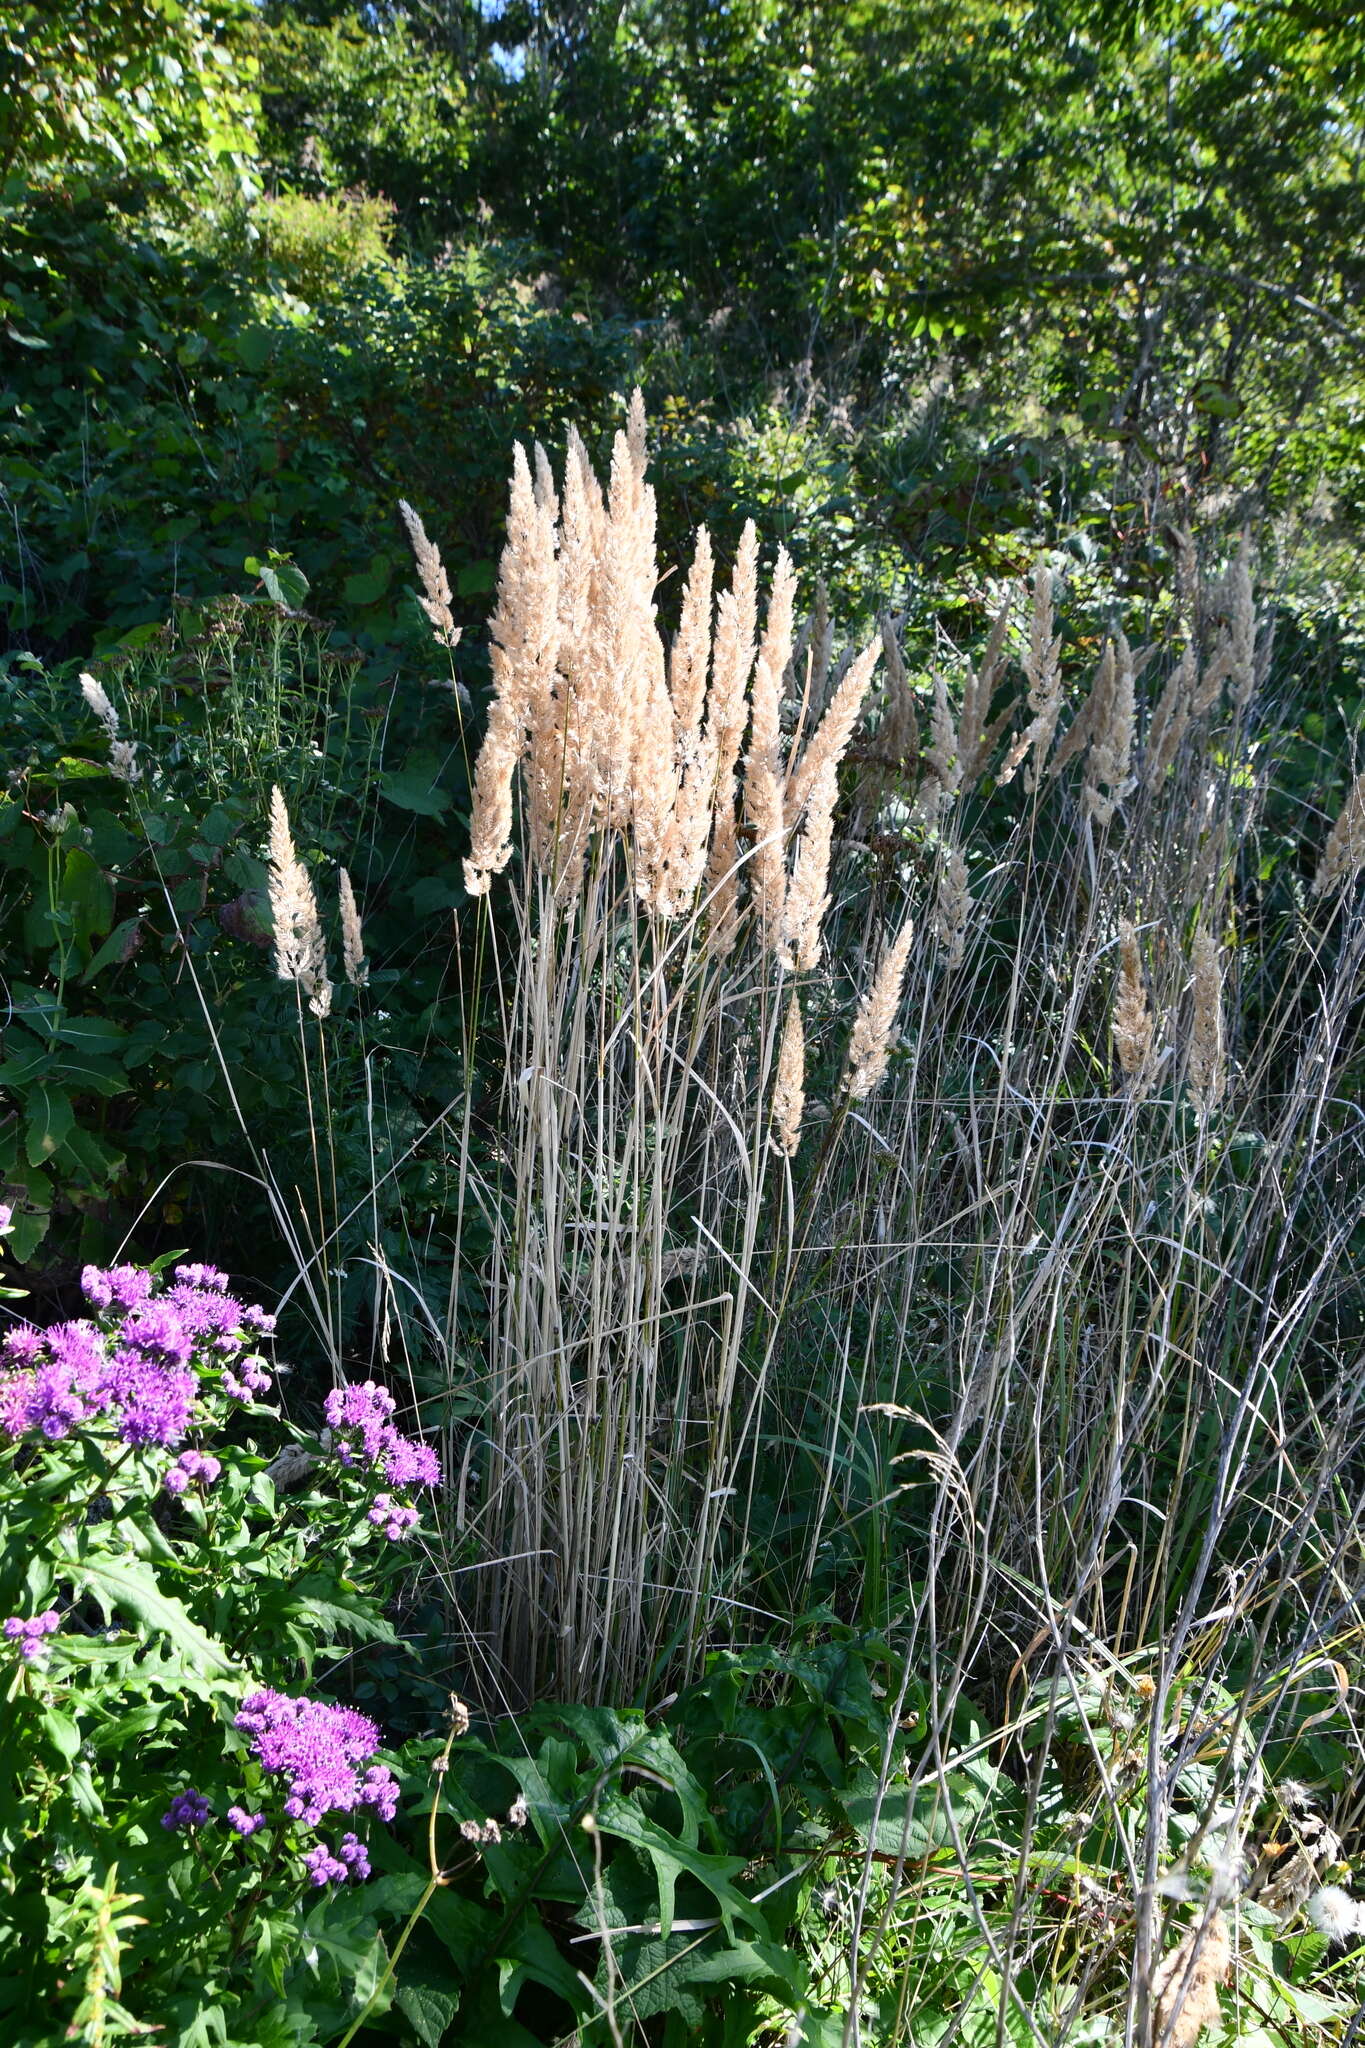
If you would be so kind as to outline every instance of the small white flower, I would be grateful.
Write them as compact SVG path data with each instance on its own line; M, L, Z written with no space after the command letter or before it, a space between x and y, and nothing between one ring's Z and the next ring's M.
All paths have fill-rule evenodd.
M1365 1908L1340 1886L1325 1886L1314 1892L1306 1902L1307 1915L1314 1929L1328 1936L1334 1944L1343 1945L1355 1936L1365 1933Z

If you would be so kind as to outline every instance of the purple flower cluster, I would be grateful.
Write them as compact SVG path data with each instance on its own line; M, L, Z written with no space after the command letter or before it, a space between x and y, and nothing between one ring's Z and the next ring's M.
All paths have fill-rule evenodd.
M361 1768L380 1746L379 1730L374 1722L358 1711L266 1689L248 1696L235 1718L235 1725L251 1736L251 1750L267 1771L280 1775L286 1784L283 1814L308 1826L318 1826L329 1813L351 1813L362 1807L371 1807L386 1821L392 1820L397 1807L399 1786L386 1766Z
M398 1541L406 1537L419 1521L418 1511L409 1505L395 1502L388 1493L379 1493L368 1511L368 1520L372 1525L382 1528L388 1541Z
M56 1610L49 1610L37 1616L27 1619L17 1616L8 1617L3 1624L4 1639L18 1643L20 1656L26 1662L35 1662L46 1654L47 1646L45 1639L60 1627L60 1617Z
M207 1821L212 1811L209 1800L194 1788L190 1788L173 1798L170 1806L161 1818L161 1826L168 1830L177 1830L199 1827Z
M351 1881L362 1882L370 1876L371 1870L367 1849L354 1833L346 1833L342 1839L336 1856L322 1843L304 1855L303 1861L311 1883L316 1886Z
M273 1318L228 1293L226 1276L208 1265L177 1266L172 1284L159 1293L155 1276L138 1266L122 1265L104 1269L87 1265L82 1274L82 1291L103 1322L68 1321L42 1331L26 1324L9 1331L0 1347L0 1432L12 1438L39 1435L55 1442L101 1418L129 1445L173 1446L183 1441L191 1426L201 1385L195 1365L219 1364L227 1392L243 1400L271 1383L264 1360L246 1348L273 1328Z
M403 1436L391 1423L396 1404L392 1395L373 1381L347 1384L330 1392L324 1405L327 1424L339 1439L338 1454L343 1464L368 1463L392 1486L436 1486L440 1480L439 1460L431 1447Z
M221 1461L210 1454L191 1449L184 1452L165 1474L163 1484L166 1490L175 1495L183 1494L192 1482L202 1483L206 1487L212 1485L221 1472Z
M265 1825L266 1816L260 1813L254 1814L248 1813L244 1808L234 1805L228 1809L226 1817L231 1826L240 1837L249 1837Z

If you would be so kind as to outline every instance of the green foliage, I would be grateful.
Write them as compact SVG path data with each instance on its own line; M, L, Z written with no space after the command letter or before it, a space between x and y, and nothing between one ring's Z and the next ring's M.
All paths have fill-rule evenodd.
M249 13L242 0L107 0L23 0L0 16L0 73L5 85L0 110L0 184L22 171L64 183L114 179L127 190L184 205L199 181L227 172L243 193L250 190L256 106L253 66L227 45Z
M180 612L176 627L102 670L134 753L135 780L114 774L108 738L75 685L21 657L0 678L6 730L12 735L12 786L0 804L0 921L13 977L0 1066L0 1177L16 1205L19 1255L29 1257L55 1221L47 1255L58 1261L105 1257L132 1226L153 1249L192 1230L263 1280L271 1184L297 1219L295 1189L312 1186L309 1082L335 1090L332 1161L350 1213L361 1190L372 1195L331 1250L337 1273L364 1243L382 1247L405 1201L434 1186L432 1164L407 1161L412 1141L456 1089L451 1057L419 1054L440 997L441 960L428 949L461 891L448 822L464 803L464 758L457 703L449 685L394 693L383 666L330 646L315 624L265 597ZM297 840L314 867L337 962L335 867L348 866L362 907L371 964L368 992L341 988L326 1035L302 1047L295 993L275 980L264 846L270 787L287 792ZM256 565L281 594L307 589L291 564ZM357 1270L342 1318L351 1323L373 1293ZM166 1176L170 1164L196 1160L209 1169Z

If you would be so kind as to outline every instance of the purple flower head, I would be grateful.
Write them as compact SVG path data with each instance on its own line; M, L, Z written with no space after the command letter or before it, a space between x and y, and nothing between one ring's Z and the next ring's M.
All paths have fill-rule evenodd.
M26 1619L18 1616L8 1617L3 1624L3 1638L18 1644L21 1659L26 1662L36 1662L47 1654L46 1638L60 1627L60 1617L56 1610L48 1610L40 1615Z
M268 1336L274 1333L277 1320L275 1316L254 1305L247 1305L243 1313L243 1324L246 1329L259 1336Z
M334 1883L344 1883L349 1873L346 1864L335 1857L324 1844L319 1844L303 1856L303 1863L311 1884L318 1887Z
M376 1462L380 1456L396 1405L393 1395L373 1381L362 1383L347 1383L329 1393L323 1406L327 1424L334 1432L358 1435L361 1452L367 1461Z
M271 1384L271 1373L264 1360L254 1353L238 1360L235 1366L223 1368L222 1387L233 1398L244 1401L267 1391Z
M81 1278L82 1291L92 1306L101 1311L114 1310L121 1314L138 1309L150 1301L154 1286L154 1276L145 1269L129 1264L101 1269L92 1264L84 1267Z
M3 1351L7 1365L23 1367L32 1365L42 1352L45 1344L44 1333L30 1324L22 1324L7 1331L0 1347Z
M440 1481L440 1464L436 1453L430 1446L405 1437L394 1430L389 1430L382 1457L382 1472L391 1485L435 1487Z
M176 1266L175 1271L176 1280L195 1288L225 1292L228 1284L228 1274L208 1264L190 1263Z
M189 1363L193 1350L193 1339L191 1331L173 1303L167 1297L146 1303L123 1318L118 1334L122 1348L129 1353L157 1364L181 1368Z
M265 1814L251 1814L241 1807L234 1805L228 1809L226 1817L231 1826L239 1836L249 1837L265 1825Z
M367 1849L354 1833L346 1833L335 1854L324 1844L319 1844L304 1855L303 1862L311 1884L317 1886L348 1881L362 1882L370 1876L371 1869Z
M367 1770L360 1793L360 1804L373 1807L383 1821L392 1822L397 1810L399 1791L398 1783L386 1766L375 1766Z
M99 1413L108 1404L108 1360L103 1338L91 1323L62 1323L43 1333L24 1329L10 1333L7 1355L25 1361L0 1375L0 1424L11 1437L38 1433L53 1441L64 1439L79 1424Z
M332 1391L325 1400L324 1411L328 1426L340 1439L335 1448L340 1464L352 1468L359 1460L376 1467L391 1487L434 1486L440 1481L440 1464L433 1449L401 1434L391 1421L396 1407L393 1395L372 1381L364 1383L348 1383Z
M212 1485L221 1472L221 1462L215 1456L191 1448L181 1454L163 1477L163 1487L174 1495L183 1494L192 1481L201 1483L206 1487Z
M385 1819L396 1809L397 1786L383 1766L370 1769L362 1780L359 1769L379 1748L380 1736L376 1723L355 1710L263 1689L246 1698L234 1724L251 1737L251 1750L266 1770L281 1776L287 1793L282 1805L286 1816L315 1827L331 1812L351 1812L366 1803L382 1812L388 1802L377 1781L393 1785L393 1799Z
M210 1803L206 1797L192 1787L173 1798L170 1806L161 1818L161 1824L167 1831L194 1828L205 1824L212 1811Z
M7 1203L0 1203L0 1235L8 1234L12 1228L13 1206Z
M117 1428L121 1438L130 1445L173 1445L182 1440L190 1428L199 1388L197 1377L191 1370L162 1365L134 1350L120 1348L114 1355L108 1376L108 1385L118 1412Z
M417 1509L404 1504L395 1503L390 1495L382 1493L376 1497L366 1517L373 1526L382 1528L388 1541L397 1541L403 1539L419 1521Z

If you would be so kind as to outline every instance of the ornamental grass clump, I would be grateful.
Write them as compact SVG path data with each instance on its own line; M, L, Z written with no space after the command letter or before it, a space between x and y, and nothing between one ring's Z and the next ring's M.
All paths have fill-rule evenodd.
M461 1493L467 1528L489 1561L460 1602L470 1653L494 1697L527 1698L548 1687L569 1698L628 1697L661 1656L696 1662L742 1541L732 1507L751 1495L753 1455L767 1408L776 1305L797 1274L802 1135L816 1089L803 1052L803 1006L830 990L824 943L843 769L882 648L880 635L854 652L817 718L791 720L784 693L793 670L797 585L793 562L779 549L763 596L757 532L746 526L727 577L704 530L697 537L670 641L662 623L644 412L637 393L601 483L576 435L557 481L542 451L516 451L491 641L493 696L475 769L467 888L477 898L507 874L485 941L498 993L486 1006L503 1074L501 1172L491 1178L466 1150L461 1176L491 1235L486 1430ZM821 1121L848 1110L826 1061ZM894 1044L895 997L878 998L883 1060ZM808 1148L830 1171L841 1155L834 1142Z

